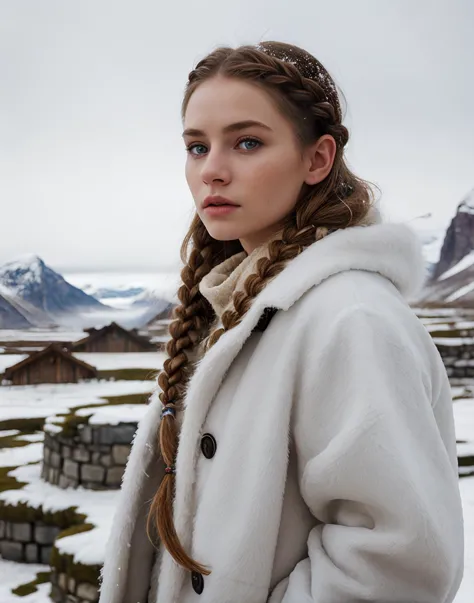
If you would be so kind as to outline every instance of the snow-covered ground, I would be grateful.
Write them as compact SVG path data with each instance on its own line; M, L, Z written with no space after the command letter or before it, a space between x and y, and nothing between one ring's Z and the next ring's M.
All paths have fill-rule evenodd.
M93 366L99 371L108 370L117 370L129 368L160 369L167 355L162 352L140 352L138 353L73 353L75 357ZM26 354L0 354L0 373L4 372L6 368L10 367L29 356Z
M26 446L0 451L0 466L20 465L9 474L28 485L19 490L12 490L0 493L0 499L13 503L23 502L51 511L77 506L77 511L88 516L87 521L96 526L93 530L58 540L57 545L62 552L73 555L76 561L88 564L99 564L103 561L106 541L112 527L113 511L119 491L90 491L82 488L63 490L44 482L40 478L41 444L38 437L27 438L22 436L24 440L32 442ZM144 391L151 392L155 386L152 382L101 382L94 384L75 384L48 386L36 386L1 388L0 419L19 412L24 416L30 416L36 405L42 408L46 405L55 412L86 404L93 400L100 404L99 395L117 395L121 393L136 393L142 383ZM467 477L460 480L460 487L463 503L465 526L465 576L454 603L471 603L474 599L474 477ZM48 570L47 566L29 566L0 560L0 603L50 603L48 584L39 587L38 592L20 599L11 593L11 589L35 578L36 572ZM465 454L471 453L474 447L474 398L462 398L454 402L457 438L468 443L459 445L459 451ZM147 405L122 405L114 407L107 406L75 411L80 415L91 416L90 422L96 423L139 420L146 410ZM455 386L453 390L453 396L470 395L464 386ZM0 437L18 434L13 430L0 432ZM33 389L36 396L30 396ZM2 391L9 391L7 396Z
M0 386L0 421L15 418L32 418L47 417L54 414L67 411L71 409L92 404L101 405L106 403L103 397L133 394L144 394L151 393L155 385L154 381L113 381L102 380L73 384L45 384L22 386Z

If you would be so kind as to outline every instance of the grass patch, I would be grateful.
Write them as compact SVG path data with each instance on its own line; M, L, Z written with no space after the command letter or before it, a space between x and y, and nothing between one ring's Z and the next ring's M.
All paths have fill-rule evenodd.
M473 329L454 329L446 330L429 330L430 335L434 338L457 338L459 339L472 337Z
M146 404L151 394L152 393L142 393L138 394L130 394L119 396L115 396L103 397L103 399L107 400L110 405L131 404Z
M14 477L7 474L18 467L10 466L12 467L0 467L0 492L10 490L19 489L26 485L26 482L20 482ZM0 518L2 518L1 511L1 501L0 504Z
M5 436L0 438L0 448L13 448L26 446L31 444L31 442L22 440L15 439L19 436ZM18 434L21 435L23 434Z
M22 597L26 596L35 592L37 592L37 587L38 585L46 583L50 581L50 572L38 572L36 579L28 583L19 586L12 590L11 592L17 596Z
M461 456L459 457L458 458L458 467L473 467L473 472L474 470L474 456Z
M0 431L14 429L19 430L22 434L27 433L31 433L37 431L42 431L45 419L45 417L38 418L17 418L7 419L0 422Z
M129 380L136 380L140 381L149 380L155 380L159 371L155 369L125 368L127 369L107 370L98 371L98 379L104 379Z

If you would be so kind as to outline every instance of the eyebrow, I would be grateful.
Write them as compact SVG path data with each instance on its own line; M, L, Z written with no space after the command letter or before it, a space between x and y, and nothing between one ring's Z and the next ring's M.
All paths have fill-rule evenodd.
M223 133L235 132L251 127L260 127L271 131L270 127L261 122L253 120L246 120L227 125L222 129ZM192 128L188 128L183 132L182 136L203 136L206 134L201 130Z

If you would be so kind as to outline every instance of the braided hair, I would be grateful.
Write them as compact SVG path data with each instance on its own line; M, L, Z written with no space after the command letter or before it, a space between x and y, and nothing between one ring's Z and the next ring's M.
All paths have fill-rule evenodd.
M279 42L266 41L256 45L245 45L237 48L219 47L201 60L189 74L181 111L183 120L192 94L201 83L217 76L241 79L258 86L273 98L282 114L291 122L302 150L327 133L334 138L337 148L331 171L322 182L314 185L303 184L300 194L293 209L284 221L281 237L269 243L266 256L258 260L254 273L247 277L242 290L234 292L231 307L222 314L222 327L212 329L216 315L211 305L198 290L201 279L226 258L244 249L239 241L219 241L211 237L196 212L181 247L181 259L184 265L181 274L182 283L178 291L179 305L175 310L169 329L170 339L166 346L167 358L158 377L163 414L158 430L158 444L167 470L151 503L147 525L148 536L153 543L152 528L175 561L185 569L207 575L211 571L188 555L179 541L173 521L174 467L178 446L176 411L180 410L193 369L190 355L199 345L204 353L218 341L222 335L240 323L257 295L286 265L306 248L333 231L363 223L371 207L373 196L370 183L355 176L349 169L344 158L344 148L349 138L349 131L342 123L343 116L336 85L324 66L310 54L299 47Z

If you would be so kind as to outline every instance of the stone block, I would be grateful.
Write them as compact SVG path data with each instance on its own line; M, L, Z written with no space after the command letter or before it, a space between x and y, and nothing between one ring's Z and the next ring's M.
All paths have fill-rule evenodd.
M48 472L48 477L47 481L50 483L55 485L58 484L59 480L60 473L59 469L50 468Z
M41 465L41 479L44 479L42 480L47 481L48 479L48 471L49 471L48 467L45 463L44 460Z
M100 462L101 456L100 452L92 452L92 464L99 464Z
M78 597L71 594L69 594L66 596L65 603L82 603Z
M12 523L12 532L13 540L20 542L27 543L33 540L32 528L31 524L27 523L18 523L14 522L16 523Z
M64 462L63 471L66 476L75 479L79 479L79 466L77 462L70 459L66 459Z
M55 603L63 603L65 598L65 596L61 588L57 585L53 583L52 586L50 593L50 597L54 602Z
M5 538L8 539L12 539L12 526L11 522L7 521L5 521Z
M68 589L68 577L66 573L60 573L58 577L58 584L63 591L67 591Z
M38 547L35 543L30 543L26 545L25 550L25 558L27 563L37 563L39 562L38 551Z
M80 462L85 463L89 463L91 455L89 451L84 447L80 446L80 447L75 448L72 453L72 458L77 461Z
M108 486L115 487L120 487L122 478L124 471L124 467L112 467L107 470L106 482L105 482Z
M23 544L18 542L4 541L0 543L0 553L4 559L12 561L17 561L19 562L24 560L24 555Z
M67 581L67 589L69 593L74 594L75 594L76 586L75 578L69 577Z
M62 448L62 455L64 459L68 459L72 457L73 451L73 450L70 446L66 445L63 445Z
M100 483L103 482L105 474L105 470L103 467L99 467L94 465L84 464L81 468L81 481L85 481L96 482Z
M49 464L50 462L50 458L51 452L49 447L45 444L43 448L43 459L44 463Z
M102 440L101 429L97 427L95 427L92 431L92 443L95 447L100 445Z
M126 444L130 445L133 439L133 437L137 428L137 424L120 424L120 425L112 427L112 434L113 432L112 440L111 444Z
M105 467L110 467L114 464L113 461L112 456L109 454L105 454L101 456L100 460L100 464Z
M114 445L112 448L112 457L116 465L126 465L130 451L130 445Z
M50 455L50 458L49 465L54 468L59 469L61 466L61 456L58 452L52 451Z
M38 544L43 545L52 545L61 530L57 526L44 525L42 526L35 526L35 532L34 539Z
M50 564L50 559L52 550L52 546L44 546L40 547L40 563L48 565Z
M97 586L89 583L80 583L77 588L77 596L82 599L84 599L89 602L94 603L98 600L98 590Z
M109 445L116 444L129 444L132 442L133 436L136 430L136 425L124 424L120 424L115 426L100 426L100 443Z
M4 539L6 536L6 522L2 520L0 520L0 540Z
M58 453L60 452L61 445L60 444L55 437L51 437L49 442L49 446L52 452L53 451L54 451Z
M80 425L78 429L79 429L79 435L80 441L86 444L91 444L92 442L92 428L88 425Z

